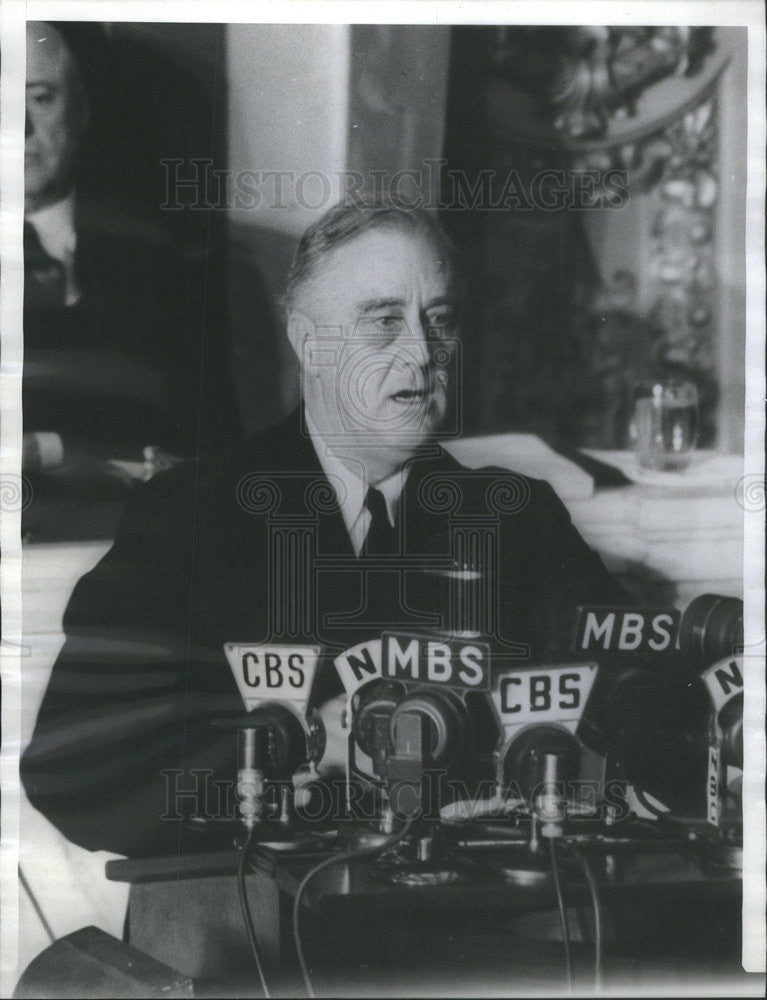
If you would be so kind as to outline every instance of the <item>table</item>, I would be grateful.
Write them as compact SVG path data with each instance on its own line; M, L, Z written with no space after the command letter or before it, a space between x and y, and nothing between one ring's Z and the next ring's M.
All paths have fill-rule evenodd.
M409 887L388 883L375 874L375 863L364 859L340 864L318 874L306 890L300 924L317 995L440 995L503 995L513 989L564 991L562 944L557 940L556 895L551 877L526 885L509 876L526 848L490 846L466 847L461 853L477 866L474 879L467 884ZM739 968L740 878L732 872L707 872L696 850L682 843L671 847L649 840L641 846L585 847L597 878L603 908L606 982L634 984L635 996L651 975L738 983L743 976ZM196 995L259 995L238 903L235 872L239 855L233 850L158 858L108 862L107 878L130 882L130 944L196 980ZM269 984L277 995L302 995L302 985L296 964L291 925L293 901L300 880L327 852L291 853L258 845L253 851L245 882ZM572 930L575 980L589 990L593 964L593 939L588 891L584 878L561 858L561 870Z

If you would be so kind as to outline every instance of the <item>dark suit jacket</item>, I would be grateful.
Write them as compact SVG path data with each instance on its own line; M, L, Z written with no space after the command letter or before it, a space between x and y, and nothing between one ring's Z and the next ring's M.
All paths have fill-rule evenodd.
M140 458L143 446L152 444L182 456L194 455L200 435L203 448L239 434L228 371L229 349L225 319L205 262L186 261L160 226L78 194L75 218L77 241L75 267L82 295L75 306L53 305L35 277L34 260L25 261L24 342L24 426L27 431L56 431L78 450L122 458Z
M22 761L22 777L32 803L77 844L131 854L180 847L178 824L167 818L165 770L184 771L183 788L193 787L193 769L210 769L216 777L232 780L237 772L233 737L212 727L211 716L243 709L222 645L227 641L320 641L328 652L317 682L319 701L340 690L330 658L341 650L379 634L386 625L413 627L435 593L423 587L425 565L444 566L452 560L476 563L470 538L484 537L485 565L497 603L490 627L492 648L502 656L524 643L531 662L567 658L573 610L579 601L620 601L626 597L576 531L563 505L546 483L492 468L471 473L436 446L414 460L400 506L401 556L376 569L355 556L338 507L309 438L302 434L296 414L229 455L178 467L149 481L126 513L111 551L76 587L65 616L66 643L53 670L32 741ZM396 588L405 566L405 600Z

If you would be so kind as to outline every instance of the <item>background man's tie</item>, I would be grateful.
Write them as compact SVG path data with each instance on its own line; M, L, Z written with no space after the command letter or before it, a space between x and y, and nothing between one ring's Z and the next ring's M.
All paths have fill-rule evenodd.
M370 487L367 492L365 504L371 516L371 522L365 540L364 550L370 555L377 555L396 554L399 550L397 528L390 523L385 500L381 492L374 487Z
M24 239L24 262L26 281L34 285L34 289L28 288L28 300L37 308L59 308L71 303L67 300L73 298L76 302L77 294L68 296L68 276L65 264L52 256L45 250L34 226L29 222L25 222L23 231ZM74 274L70 283L73 284Z

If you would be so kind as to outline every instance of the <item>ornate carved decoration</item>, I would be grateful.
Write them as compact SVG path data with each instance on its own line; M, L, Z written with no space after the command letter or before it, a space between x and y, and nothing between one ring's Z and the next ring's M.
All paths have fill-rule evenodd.
M566 28L500 28L494 55L497 78L489 87L489 114L500 136L505 135L513 146L533 147L549 158L555 148L566 156L571 171L608 173L613 170L629 170L632 194L653 189L664 172L667 159L679 156L678 124L711 98L728 60L717 52L711 28L657 27L620 28L589 26Z
M618 28L589 26L569 29L567 36L569 54L564 58L550 99L556 111L554 125L570 139L600 138L606 135L611 116L622 118L634 113L634 103L638 95L651 84L670 75L695 75L702 55L707 50L709 29L677 27L642 28Z
M679 366L695 379L701 392L701 420L704 439L713 435L713 411L715 404L715 361L713 349L717 276L715 262L715 214L718 191L717 162L717 101L712 97L667 129L663 135L671 147L657 189L660 204L652 223L649 268L654 300L650 313L651 320L663 333L660 349L662 362L669 365Z
M637 100L648 87L670 76L695 77L713 46L711 28L581 26L562 28L500 28L497 35L493 61L497 73L521 92L533 97L539 118L550 121L565 144L579 143L585 140L610 141L614 124L637 115Z
M693 379L700 389L703 442L713 439L716 386L714 350L716 280L714 230L718 189L717 158L717 86L727 58L717 50L715 35L710 28L585 26L566 28L499 28L493 53L495 76L488 89L488 110L498 137L509 144L509 158L527 164L555 159L564 162L571 192L583 192L589 175L593 203L615 208L608 186L619 170L629 197L645 196L649 210L648 251L643 283L649 308L640 309L634 295L640 284L636 275L623 271L605 277L605 286L588 307L583 339L584 363L590 373L584 393L582 432L594 444L610 447L624 446L633 385L646 378L680 374Z
M715 263L715 216L718 191L717 101L713 96L679 118L652 139L654 154L652 174L646 169L640 180L649 193L651 208L647 273L651 306L643 316L632 301L637 277L624 271L612 276L612 285L591 305L595 334L592 368L603 407L600 421L593 421L592 436L599 425L606 446L626 446L621 428L625 428L630 401L631 384L650 377L684 376L696 382L700 395L702 441L709 444L714 436L714 413L716 402L716 365L713 351L717 278ZM640 187L631 172L630 189ZM630 287L632 295L622 294Z

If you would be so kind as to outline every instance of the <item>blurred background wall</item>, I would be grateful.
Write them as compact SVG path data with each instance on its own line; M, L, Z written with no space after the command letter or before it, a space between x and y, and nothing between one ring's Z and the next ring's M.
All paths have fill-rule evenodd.
M435 207L464 251L473 287L465 341L465 432L533 431L556 447L626 447L630 384L651 376L688 376L699 384L702 400L702 444L737 452L743 432L745 260L744 255L746 29L593 29L362 25L196 25L108 24L120 68L122 105L133 109L119 120L114 175L120 177L121 197L144 204L194 263L212 331L207 349L228 368L231 395L246 434L281 418L297 401L297 367L282 335L279 296L298 234L360 177L368 190L395 179L400 194L414 194ZM542 172L564 172L570 197L586 176L617 171L612 200L568 204L549 176L534 205L524 205ZM600 72L612 81L609 93L599 92Z
M464 252L474 287L464 347L466 433L527 429L559 448L627 446L631 384L652 377L689 377L698 384L702 402L701 444L738 451L743 427L745 123L745 30L719 28L691 39L635 31L612 37L606 55L599 37L531 28L461 28L414 26L230 26L226 28L228 107L228 168L234 178L250 171L285 171L279 195L261 172L255 182L259 201L229 208L230 293L239 403L247 431L257 429L289 408L297 398L295 365L281 338L278 308L265 323L259 305L263 288L252 276L256 266L274 307L298 232L361 175L368 190L385 178L439 210ZM511 174L528 194L542 171L563 171L568 179L621 170L623 197L594 204L556 203L562 191L539 189L545 205L496 204ZM601 57L625 83L625 101L593 94ZM551 93L570 72L586 95L552 104ZM659 52L666 64L646 65Z

